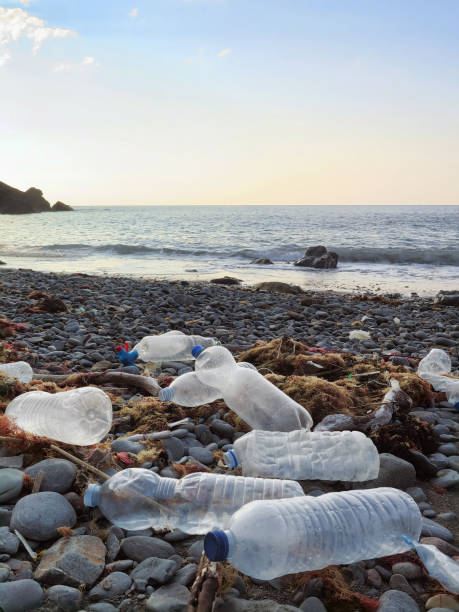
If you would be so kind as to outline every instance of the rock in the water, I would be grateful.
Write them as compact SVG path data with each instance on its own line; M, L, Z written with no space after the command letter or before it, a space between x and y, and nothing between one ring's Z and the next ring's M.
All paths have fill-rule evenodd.
M28 495L20 499L16 504L14 508L11 520L11 530L17 529L24 537L39 541L44 541L58 537L57 527L73 527L76 522L76 515L74 510L70 503L61 494L54 492L41 492Z
M19 540L15 534L10 532L8 527L0 527L0 553L5 553L10 555L14 555L18 551L19 545Z
M414 466L410 463L400 458L388 453L382 453L380 456L380 470L377 478L363 483L355 483L353 486L354 489L367 489L381 487L392 487L404 490L415 485L416 473Z
M106 576L100 583L93 587L89 593L89 599L92 601L97 601L111 599L126 592L130 588L132 581L130 576L122 572L115 571Z
M395 590L389 590L384 593L380 599L380 605L377 612L419 612L419 607L413 598L401 591Z
M62 585L56 585L49 588L46 592L47 601L55 605L64 612L77 612L80 608L82 598L82 594L79 589Z
M177 566L176 561L154 557L149 557L137 565L130 575L138 591L144 592L146 588L149 584L155 586L163 584L167 582L173 577L176 572Z
M265 265L273 265L273 262L268 258L260 258L253 260L252 264Z
M333 269L337 267L338 259L338 254L335 252L330 252L323 246L316 246L314 247L310 247L306 249L304 257L294 263L295 266L308 267L319 269Z
M37 476L38 472L43 471L44 473L40 488L41 491L52 491L60 493L65 493L69 491L72 485L76 475L77 469L76 465L65 459L55 458L43 460L25 469L25 473L34 478Z
M124 539L121 543L121 548L125 556L136 561L140 562L150 557L156 557L166 559L175 554L175 550L172 545L158 538L145 536L132 536Z
M44 212L52 210L49 202L44 199L41 190L34 188L30 188L24 192L18 189L12 187L0 181L0 214L20 214Z
M40 585L32 579L26 579L10 582L0 583L0 609L4 612L27 612L40 606L43 599L43 591Z
M3 469L0 469L0 503L4 503L17 497L21 492L23 485L24 475L22 471L14 468L7 468Z
M78 586L82 584L91 585L96 581L104 570L106 549L102 541L96 536L82 535L61 539L44 553L35 574L36 579L46 584L65 584L69 586Z
M51 211L55 212L64 211L72 211L74 210L71 206L64 203L60 201L58 201L51 207Z

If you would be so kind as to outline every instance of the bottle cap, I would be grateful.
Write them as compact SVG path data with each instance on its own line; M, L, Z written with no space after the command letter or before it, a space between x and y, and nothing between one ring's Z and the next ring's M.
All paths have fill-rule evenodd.
M233 469L237 467L238 465L238 461L236 455L232 449L229 450L223 454L223 459L225 463L226 466L231 468Z
M171 401L173 397L173 390L171 387L167 387L162 389L158 392L158 399L165 402L167 401Z
M204 350L202 346L201 345L197 345L193 347L192 352L192 356L195 358L197 358L202 352Z
M96 484L90 484L86 490L84 496L84 502L85 506L90 507L95 507L98 505L100 498L100 492L101 486Z
M206 534L204 541L204 550L207 556L210 561L222 561L226 560L229 550L229 544L227 534L222 530L214 530Z
M457 402L456 402L454 406L455 410L459 412L459 401Z

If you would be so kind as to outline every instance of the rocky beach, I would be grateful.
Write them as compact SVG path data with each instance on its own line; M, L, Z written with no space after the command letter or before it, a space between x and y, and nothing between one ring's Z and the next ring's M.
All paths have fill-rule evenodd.
M190 612L201 609L190 594L202 562L203 538L174 531L168 533L130 532L113 526L95 509L85 508L81 497L88 483L99 480L89 466L110 475L126 467L143 467L175 479L198 470L230 473L221 463L222 452L250 428L220 401L193 410L159 402L148 385L148 375L154 376L164 388L177 376L193 370L193 362L167 362L120 366L115 346L172 330L215 337L242 361L248 361L312 414L314 425L337 413L347 417L345 428L364 429L389 387L389 379L394 376L411 401L372 437L380 453L381 466L378 478L363 487L391 486L409 492L424 515L422 542L432 544L459 561L459 413L415 373L417 364L433 347L441 348L451 356L453 376L459 370L459 295L455 292L434 297L325 292L274 282L248 287L226 284L37 272L32 270L1 268L0 273L0 407L4 410L10 400L24 392L41 389L52 393L94 383L108 394L113 404L113 427L106 441L88 448L57 445L84 462L80 465L64 457L47 441L20 439L2 422L0 463L0 608L7 612L25 612L29 610ZM221 569L213 610L221 612L380 610L386 612L459 609L459 600L429 578L417 556L412 552L262 582L239 574L226 564ZM1 362L25 360L34 368L35 379L26 385L1 375ZM340 482L301 482L306 494L316 496L350 487ZM129 440L131 434L157 434L149 441Z

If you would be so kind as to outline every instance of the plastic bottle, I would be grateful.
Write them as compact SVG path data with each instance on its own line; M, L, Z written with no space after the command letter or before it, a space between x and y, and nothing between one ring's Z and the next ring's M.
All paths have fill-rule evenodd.
M7 363L0 364L0 372L9 376L16 378L21 382L26 384L30 382L33 378L33 371L30 365L22 360L17 362Z
M330 565L337 565L402 553L410 548L403 536L417 541L421 532L422 518L419 508L411 496L399 490L391 488L376 489L329 493L316 497L307 496L273 501L255 501L245 505L233 515L227 530L215 530L207 534L204 541L204 547L207 557L213 561L229 560L235 568L256 579L269 580L287 574L318 570Z
M113 476L102 485L90 485L85 494L84 501L87 506L98 506L105 517L115 525L125 529L136 530L152 527L156 529L171 528L180 528L184 533L201 534L216 526L227 526L233 513L245 503L258 499L276 499L284 497L295 497L303 495L303 491L299 483L289 480L279 480L252 478L209 473L192 473L179 480L161 477L152 471L140 468L131 468L122 471Z
M94 387L85 387L55 394L38 391L27 392L15 398L8 406L5 413L20 429L38 436L49 438L70 444L85 446L100 442L109 432L112 422L112 406L109 398L103 391Z
M451 373L451 360L447 353L440 349L432 349L427 356L420 361L417 372L420 377L430 383L436 391L441 391L445 393L449 402L455 406L459 411L459 379L450 378L443 375Z
M193 352L196 358L195 371L199 380L205 384L218 389L228 407L235 412L248 424L253 428L268 431L290 431L303 428L309 429L313 422L311 417L305 409L272 384L258 372L251 369L238 367L230 351L220 346L216 346L204 350L200 347L194 347Z
M332 480L362 482L376 478L379 473L379 454L373 442L364 434L358 431L314 432L299 430L288 432L276 432L253 430L235 441L232 449L224 454L224 459L228 467L234 468L241 464L244 476L258 476L276 478L291 478L297 480Z
M188 407L195 407L210 403L222 397L220 391L201 382L198 378L195 372L189 372L176 378L168 387L164 388L159 391L158 397L160 401L172 401L178 405ZM238 366L256 370L255 366L249 363L242 362L237 364Z
M167 334L152 336L146 336L134 347L133 352L136 352L139 358L144 361L160 362L165 361L170 361L193 360L192 349L197 344L207 347L213 346L218 343L217 339L191 335L190 336L180 333L172 333L168 332Z

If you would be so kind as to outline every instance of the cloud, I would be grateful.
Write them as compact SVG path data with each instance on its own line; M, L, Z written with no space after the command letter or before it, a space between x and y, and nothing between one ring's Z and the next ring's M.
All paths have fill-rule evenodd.
M76 64L68 63L62 63L55 66L54 72L68 72L81 71L88 68L88 67L92 67L96 68L101 65L96 61L94 57L90 56L85 56L82 61Z
M19 3L27 7L30 5L31 1L32 0L13 0L14 2Z
M138 8L133 8L129 13L129 15L130 17L135 19L138 15Z
M35 16L20 8L6 8L0 7L0 51L3 58L5 53L8 54L8 45L22 38L30 39L33 43L32 52L35 56L43 42L49 39L58 38L65 38L71 36L77 36L75 31L58 27L50 27L45 25L45 21Z
M4 66L11 58L11 54L7 52L5 53L0 54L0 67Z
M226 48L224 49L218 53L218 57L223 57L231 53L232 51L232 49L230 48Z

